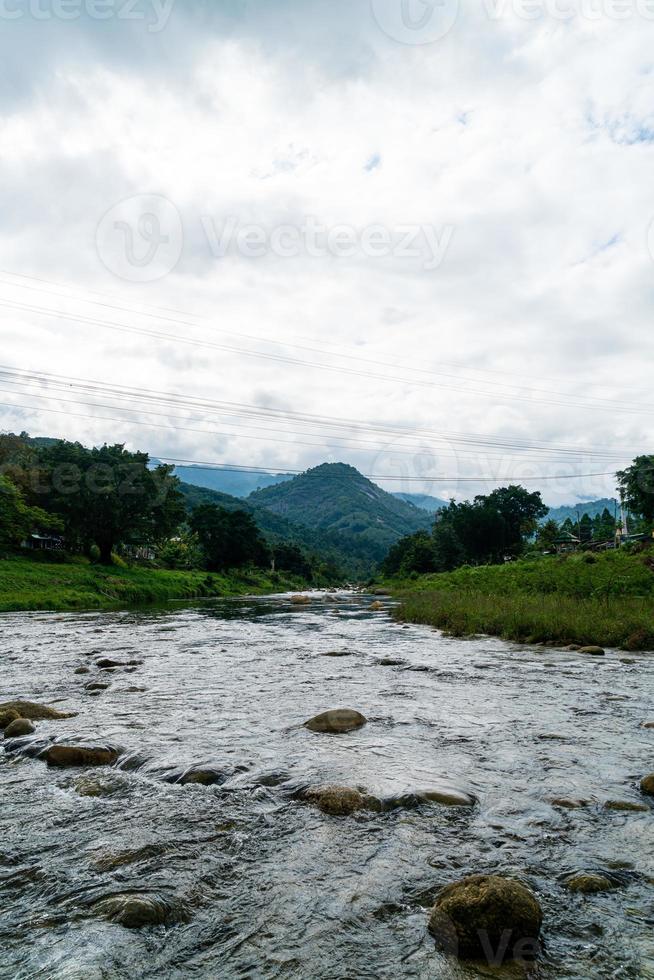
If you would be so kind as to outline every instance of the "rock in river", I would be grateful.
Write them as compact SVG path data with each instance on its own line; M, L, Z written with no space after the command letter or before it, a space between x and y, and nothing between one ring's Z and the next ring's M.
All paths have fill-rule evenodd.
M439 895L431 913L429 924L430 931L447 950L463 958L495 956L499 959L530 959L536 954L542 921L542 911L539 903L528 887L516 881L493 875L472 875L446 886Z
M7 709L0 712L0 729L5 730L14 721L20 718L20 715L18 711L14 709Z
M337 734L350 732L365 725L367 720L362 714L355 710L338 708L326 711L312 718L304 723L304 727L314 732Z
M617 884L604 874L594 872L589 873L577 873L568 878L564 886L570 891L577 892L583 894L593 894L613 889Z
M16 711L18 717L25 718L31 720L54 720L70 718L75 716L75 713L69 713L61 712L48 706L26 701L13 701L0 703L0 714L6 711Z
M654 773L646 775L641 781L640 786L641 791L645 794L650 795L654 795Z
M579 653L597 656L605 656L605 651L602 647L594 645L590 645L588 646L584 646L579 648Z
M379 801L354 789L340 786L328 786L307 790L304 794L304 799L317 807L325 813L336 816L344 816L363 810L380 809Z
M114 748L106 745L100 746L55 743L49 746L38 756L45 760L49 766L64 767L103 766L113 765L119 757L119 752Z
M137 666L142 665L143 661L139 660L119 661L108 658L104 658L96 661L96 667L104 670L123 667Z
M4 730L4 734L6 738L12 738L23 737L35 733L35 727L28 719L22 718L17 718L10 723Z
M133 929L150 926L165 925L171 918L171 908L168 902L158 895L138 894L119 894L102 899L93 906L95 912L113 922L128 928Z

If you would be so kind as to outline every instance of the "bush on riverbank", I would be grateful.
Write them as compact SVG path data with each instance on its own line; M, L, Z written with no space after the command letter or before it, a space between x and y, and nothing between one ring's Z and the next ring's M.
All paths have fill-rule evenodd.
M243 570L220 574L216 573L157 570L148 568L95 565L83 559L62 563L56 563L21 557L0 560L0 612L48 610L103 609L142 604L153 604L174 599L188 599L293 590L303 588L305 583L297 577L283 573L265 572L259 569Z
M519 561L503 565L461 568L451 573L423 576L413 581L394 583L403 601L396 614L400 619L439 627L457 635L484 633L518 641L595 644L633 650L654 650L654 562L646 553L633 555L622 551L612 551L600 555L586 554Z

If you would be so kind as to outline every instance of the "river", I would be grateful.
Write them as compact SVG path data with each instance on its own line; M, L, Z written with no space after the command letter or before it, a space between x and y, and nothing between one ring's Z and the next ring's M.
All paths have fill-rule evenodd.
M654 657L608 652L605 658L511 644L492 638L450 639L424 626L402 627L384 610L372 611L370 595L315 595L309 605L293 605L286 595L135 612L1 615L2 701L21 697L79 713L68 721L37 721L37 736L78 736L115 744L123 753L117 767L99 770L57 770L34 758L0 752L0 977L81 980L204 978L462 978L522 974L456 962L437 950L426 929L428 911L440 886L475 871L518 875L532 887L544 908L543 953L533 975L546 978L654 978L654 812L607 811L606 800L643 803L637 781L654 767L654 731L641 726L653 719ZM445 785L476 795L474 808L431 805L334 818L297 799L297 787L331 784L362 787L380 796ZM92 908L99 899L125 891L159 894L176 914L168 926L131 930L105 920ZM307 718L330 707L358 708L368 724L346 735L315 734L301 726ZM595 895L573 895L563 887L566 875L598 869L613 875L615 889ZM171 771L196 764L213 765L226 776L223 785L173 785L165 780ZM143 663L108 673L94 666L101 656ZM551 805L559 796L589 801L579 810ZM99 678L110 687L91 693L85 686Z

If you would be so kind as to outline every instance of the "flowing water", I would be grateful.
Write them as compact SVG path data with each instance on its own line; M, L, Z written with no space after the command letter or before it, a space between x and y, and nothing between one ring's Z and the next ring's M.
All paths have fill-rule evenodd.
M643 803L637 781L654 767L654 731L641 726L653 720L654 656L609 654L604 658L508 644L493 638L454 640L422 626L401 627L384 611L370 611L370 596L338 594L295 607L283 596L136 612L0 616L1 700L25 698L79 713L67 721L37 722L37 738L79 736L117 745L123 754L113 769L57 770L32 757L0 753L0 977L5 978L281 978L466 978L499 974L487 967L461 964L438 951L425 928L437 889L467 873L490 872L519 876L535 890L545 910L544 947L535 975L547 978L654 978L654 813L605 810L608 799ZM297 799L298 787L331 784L363 787L380 797L444 785L475 793L475 808L431 806L332 817ZM169 924L133 930L104 920L93 907L97 900L126 891L158 895L172 912ZM301 722L329 707L355 707L368 717L367 726L345 735L313 734ZM564 876L579 870L601 870L613 876L615 890L585 897L565 891ZM193 764L212 765L225 776L222 785L173 785L165 778ZM143 663L107 674L94 665L106 656ZM569 810L551 804L556 797L584 798L586 807ZM102 675L109 688L92 694L84 686Z

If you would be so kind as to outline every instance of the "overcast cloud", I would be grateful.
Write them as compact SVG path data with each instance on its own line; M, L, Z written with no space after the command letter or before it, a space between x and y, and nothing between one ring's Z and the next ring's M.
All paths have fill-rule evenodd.
M0 377L1 427L97 442L120 441L164 457L299 470L327 459L351 462L389 488L463 497L494 485L476 477L527 479L610 472L639 452L651 451L654 264L650 226L654 213L654 4L581 0L431 4L420 0L267 0L177 3L5 0L0 5L0 309L3 323L2 366L352 421L352 430L248 418L217 410L143 406L86 393L17 388ZM613 493L613 478L583 476L540 483L551 503ZM570 454L519 453L515 442L573 448ZM494 445L481 448L472 433Z

